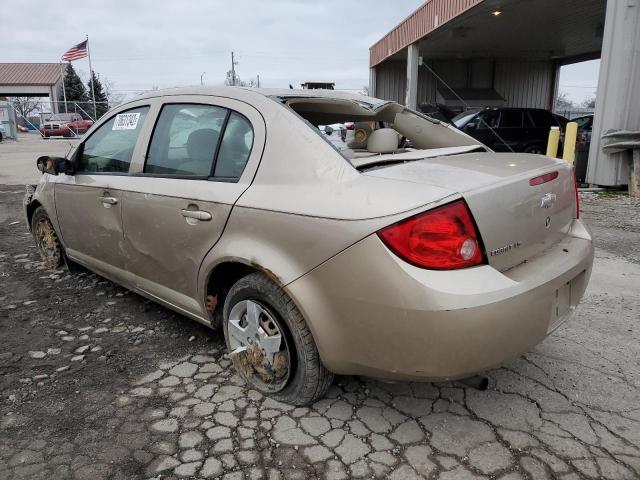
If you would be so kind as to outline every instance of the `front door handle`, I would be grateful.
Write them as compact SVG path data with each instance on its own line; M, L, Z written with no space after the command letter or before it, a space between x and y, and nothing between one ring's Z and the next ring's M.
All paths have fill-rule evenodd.
M105 206L109 205L114 205L118 203L118 199L114 197L106 196L101 196L103 197L98 197L98 200L104 204Z
M181 215L186 218L201 221L209 221L212 219L212 215L208 211L195 210L181 209Z

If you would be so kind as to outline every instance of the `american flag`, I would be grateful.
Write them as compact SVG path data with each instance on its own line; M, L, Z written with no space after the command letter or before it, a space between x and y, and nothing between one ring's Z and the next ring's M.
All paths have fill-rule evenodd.
M86 40L69 49L61 58L64 61L73 61L81 59L88 56L87 50L87 46L88 40Z

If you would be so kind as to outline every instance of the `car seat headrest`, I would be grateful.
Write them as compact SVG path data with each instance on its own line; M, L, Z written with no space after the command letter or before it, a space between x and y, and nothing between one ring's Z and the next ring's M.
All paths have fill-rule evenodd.
M347 144L348 148L355 149L365 149L367 145L368 138L372 131L372 129L369 122L356 122L354 125L354 132L353 139Z
M189 134L186 144L187 153L192 161L205 162L212 162L218 140L219 132L212 129L198 129Z
M374 153L392 153L398 150L399 137L397 132L391 128L381 128L372 132L368 139L367 146L367 151Z

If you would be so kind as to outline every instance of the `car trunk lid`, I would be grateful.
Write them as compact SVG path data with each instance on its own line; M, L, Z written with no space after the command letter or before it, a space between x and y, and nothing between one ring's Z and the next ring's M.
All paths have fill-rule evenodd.
M544 251L562 239L568 232L575 214L575 189L572 169L565 162L539 155L515 154L500 154L479 152L433 158L367 171L367 175L447 188L461 194L467 202L478 227L490 265L499 270L503 271L522 263Z

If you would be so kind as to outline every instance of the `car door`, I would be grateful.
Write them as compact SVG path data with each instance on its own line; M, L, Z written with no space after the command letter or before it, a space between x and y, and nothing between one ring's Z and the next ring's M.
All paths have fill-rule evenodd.
M137 153L138 141L150 109L150 105L141 105L118 112L102 122L76 150L73 158L74 175L62 175L57 180L54 191L57 214L67 255L71 258L96 270L108 277L122 279L125 265L123 243L122 202L122 188L129 173L130 163Z
M524 150L524 146L527 141L523 125L523 113L522 109L506 108L501 110L499 123L496 131L500 138L496 144L495 151L511 151L520 152Z
M531 142L535 142L545 147L546 148L547 143L550 130L552 126L556 127L562 127L561 126L556 117L551 112L540 109L530 109L528 113L534 126L529 136ZM561 139L564 135L564 129L561 128Z
M187 96L173 98L163 104L154 127L144 161L138 165L126 193L123 212L123 222L125 234L126 267L136 278L137 288L192 315L203 316L204 299L199 299L197 293L197 280L199 268L205 256L221 235L233 205L249 185L262 152L265 137L264 122L258 111L244 103L227 98Z
M471 128L465 131L484 144L495 150L501 150L500 145L496 132L500 115L499 111L495 109L488 109L478 113L476 117L469 122Z

